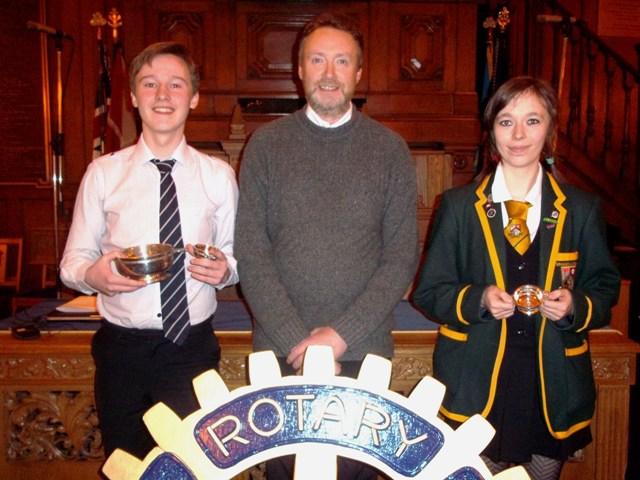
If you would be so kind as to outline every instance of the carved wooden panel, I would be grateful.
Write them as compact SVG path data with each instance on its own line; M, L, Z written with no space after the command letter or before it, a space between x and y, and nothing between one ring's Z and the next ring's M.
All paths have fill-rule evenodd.
M11 391L4 393L3 404L4 413L7 417L6 449L3 453L9 461L38 461L59 459L66 460L80 460L102 458L102 442L92 392L45 392Z
M195 39L202 40L202 35L203 17L201 12L160 12L159 17L159 28L161 36L168 40L169 39L182 42L187 44L194 55L201 58L201 48L197 48L202 46L200 41L196 42L192 41Z
M403 15L401 19L400 42L400 77L405 80L427 80L441 85L444 72L444 48L445 44L444 33L444 17L440 15Z
M466 6L459 7L448 2L432 3L392 2L389 7L388 63L387 68L388 90L400 92L433 92L452 93L456 91L456 73L459 68L472 69L475 64L475 51L460 52L465 58L458 58L457 46L465 36L474 33L465 26L463 30L458 30L458 16ZM426 107L431 111L435 106L439 109L446 106L436 104Z
M592 364L594 375L598 382L605 383L631 382L631 376L633 360L627 357L613 356L601 356L599 357L592 358Z
M219 364L219 372L221 376L230 390L234 389L247 384L247 357L251 350L249 347L246 351L238 352L229 352L226 348Z
M393 376L391 388L395 391L408 395L416 384L425 376L430 376L433 374L432 369L432 364L430 356L420 352L397 352L395 357L392 360L392 366Z
M288 15L284 13L267 14L249 13L246 19L246 72L238 71L240 79L244 75L250 79L294 79L294 67L297 63L295 57L297 50L297 37L299 32L312 15Z
M238 88L245 91L261 91L268 90L293 93L297 93L297 58L297 37L304 24L314 16L313 11L297 11L295 3L286 8L281 4L268 7L262 2L242 2L237 6L236 25L237 42L236 75Z
M212 87L215 83L215 69L216 51L214 41L216 32L214 17L214 2L195 0L181 2L165 1L148 1L145 8L148 25L148 43L159 41L178 41L187 46L200 70L203 88Z
M91 356L64 356L60 355L40 356L24 355L26 356L0 357L0 383L6 383L3 381L36 382L51 380L92 380L95 368Z

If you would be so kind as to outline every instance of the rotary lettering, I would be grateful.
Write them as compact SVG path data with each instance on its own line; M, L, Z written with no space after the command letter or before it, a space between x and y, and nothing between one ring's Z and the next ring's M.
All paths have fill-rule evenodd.
M221 406L207 415L196 425L194 436L208 458L218 467L226 468L265 449L290 444L311 442L326 443L364 451L405 475L415 475L438 453L444 441L444 435L433 425L401 406L389 400L375 396L366 391L346 387L319 385L301 385L271 388L237 398L232 402Z

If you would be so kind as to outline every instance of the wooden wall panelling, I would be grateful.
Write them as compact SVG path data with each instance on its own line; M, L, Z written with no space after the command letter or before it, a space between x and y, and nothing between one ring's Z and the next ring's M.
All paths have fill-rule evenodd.
M408 142L441 142L445 144L447 150L451 148L463 148L467 150L475 150L480 139L480 126L478 120L475 116L452 116L398 114L391 116L377 116L378 120L388 127L397 132Z
M388 58L372 60L371 83L377 87L367 94L366 111L402 135L407 141L438 141L447 144L476 145L479 138L479 126L477 116L477 96L475 92L475 32L476 6L474 2L443 2L386 2L372 6L375 17L372 21L376 28L386 27L386 37L382 40L372 35L377 46L382 48L382 41L388 45L382 52ZM378 52L370 52L370 56L375 56Z
M217 1L215 7L217 64L216 69L216 92L201 91L201 101L211 102L211 108L215 115L216 122L219 126L216 130L217 136L211 137L211 131L208 140L226 138L229 132L228 125L234 107L237 103L236 88L236 70L238 43L236 28L236 2L224 1ZM195 119L199 122L206 119L199 117Z
M452 182L453 186L459 186L470 182L473 178L477 169L477 157L478 149L472 145L457 145L453 144L448 146L447 149L451 154L453 158L452 164L453 168L453 173Z
M240 91L256 92L260 94L277 93L288 93L294 95L298 92L297 72L293 69L297 64L295 54L297 43L297 37L304 24L311 19L313 15L308 13L293 14L286 11L275 11L266 6L266 11L261 11L254 4L245 9L241 8L236 19L238 36L238 54L236 66L237 76L237 86Z
M66 203L64 210L60 212L61 216L70 216L76 188L91 158L92 130L91 122L95 105L95 98L97 71L97 59L95 33L89 23L92 11L101 10L103 2L92 0L85 2L78 0L47 0L47 23L69 34L74 40L63 40L61 55L62 60L63 98L63 109L62 128L64 135L63 160L61 169L62 183L59 189ZM56 88L56 58L53 38L49 38L50 105L52 118L52 135L57 132Z
M625 478L625 472L627 464L628 433L629 417L629 388L624 385L600 385L598 389L599 412L608 412L609 414L602 414L596 417L593 430L597 441L606 449L603 455L598 456L600 461L594 462L595 470L593 478ZM614 436L609 435L613 429L617 428L616 424L625 426L619 434ZM630 365L625 361L625 366ZM619 363L616 359L612 361Z
M192 116L186 130L189 138L202 142L209 140L227 138L230 116L238 100L243 98L296 99L304 96L297 77L297 37L304 24L316 14L328 9L349 15L357 19L366 37L368 25L367 2L321 3L240 1L228 3L218 2L216 8L219 21L224 24L220 28L227 32L227 36L219 35L220 42L216 48L220 55L227 55L228 60L223 67L221 61L217 71L222 71L225 84L215 91L201 93L201 102L213 105L213 114L200 115L200 107ZM248 133L258 126L278 117L277 113L273 115L246 115ZM366 72L360 83L357 94L367 88Z
M452 94L457 92L472 93L475 88L475 6L474 2L410 3L392 2L389 8L389 67L387 74L389 81L389 90L393 92L414 93L438 92Z
M159 41L177 41L186 45L195 60L196 64L200 66L201 88L205 90L216 88L216 66L217 48L216 41L215 2L198 0L176 2L165 0L162 1L147 1L145 9L147 26L146 37L147 43Z
M389 17L389 2L374 2L370 4L369 19L370 31L368 40L365 44L365 60L363 68L363 76L366 75L369 81L369 94L380 94L388 89L389 80L387 74L389 68L390 54L389 30L390 26ZM365 104L364 110L368 113L370 105Z
M470 3L469 4L460 6L457 10L457 16L455 38L456 36L456 68L454 82L454 91L459 94L462 93L465 97L469 96L476 97L476 73L475 69L476 61L475 57L477 36L477 5ZM475 100L473 112L477 111L477 102ZM456 105L456 111L462 111L460 105Z
M224 91L232 91L236 86L235 68L237 55L237 36L235 28L236 8L236 2L222 1L215 1L214 14L216 26L215 35L215 43L217 48L216 63L216 84L219 90Z
M445 0L424 2L377 0L357 0L349 2L229 0L46 0L46 22L74 36L75 50L72 59L70 46L65 45L63 70L70 73L65 99L65 176L63 185L64 205L60 223L62 228L68 227L78 184L91 159L92 123L97 73L95 29L88 24L91 14L97 10L106 15L113 6L123 15L123 26L120 32L125 44L127 62L149 43L172 38L187 43L202 66L202 83L200 104L188 121L186 133L189 141L211 144L228 138L231 114L239 98L251 96L296 99L300 94L295 81L297 76L293 45L302 22L327 9L354 16L365 35L365 60L363 76L355 96L366 99L363 110L400 134L409 142L442 142L447 153L453 153L455 168L459 150L466 159L478 140L479 125L475 114L474 71L468 66L474 63L475 16L475 2L471 0ZM20 189L0 194L9 211L0 218L5 225L2 233L23 236L29 252L29 231L34 228L47 228L52 222L52 198L46 184L45 191L30 192ZM435 89L430 77L436 69L411 71L411 58L429 59L428 49L436 43L441 52L434 57L444 68L439 86ZM444 17L443 34L433 45L428 42L425 26L433 15ZM246 134L280 115L246 114ZM468 172L455 169L452 184L457 184ZM402 17L407 21L406 35L401 36ZM410 74L402 78L402 68Z
M297 77L297 37L304 24L317 14L327 10L351 16L357 21L364 34L366 46L368 34L368 16L367 1L336 2L323 5L322 2L276 2L238 1L236 13L237 50L237 87L240 92L253 92L261 95L282 94L292 97L302 94ZM367 90L367 80L363 77L358 90Z
M445 190L452 186L452 182L453 160L451 155L442 151L435 151L412 149L412 154L415 164L417 181L418 197L418 224L419 232L420 252L423 252L428 227L433 214L437 197Z
M187 125L186 134L189 141L210 141L215 138L221 133L221 129L213 130L208 128L206 134L193 138L191 129L205 120L214 118L220 113L216 111L212 93L218 89L218 53L227 50L227 45L223 48L217 43L219 22L216 21L218 4L212 1L194 0L180 2L168 1L147 1L144 6L144 19L146 23L144 46L157 41L179 41L187 46L200 70L201 83L200 88L200 99L197 108L191 112L189 121ZM232 45L232 38L226 40Z
M48 160L48 144L50 140L49 115L49 106L44 104L42 92L48 87L46 56L49 50L49 36L27 29L26 22L30 20L40 22L45 20L44 0L33 0L23 1L12 0L3 5L3 13L0 19L0 60L3 70L2 82L3 94L0 98L0 107L3 113L0 123L0 141L3 146L3 156L0 165L0 184L34 186L45 184L49 181L50 175Z
M158 41L154 38L151 38L147 10L147 0L119 0L113 4L121 12L123 19L122 33L124 34L125 50L125 56L128 65L132 58L152 41Z
M43 0L30 0L26 2L12 1L3 6L1 45L2 49L1 61L3 68L3 96L0 102L5 116L1 126L4 155L0 165L0 237L22 237L24 246L22 260L21 285L28 284L31 277L26 265L24 252L28 245L29 218L35 218L44 225L51 224L53 198L51 187L50 141L52 128L51 105L46 99L45 92L51 88L49 77L54 73L49 64L52 57L52 40L49 36L27 29L26 22L30 20L42 23L47 21L48 3ZM9 314L7 292L0 294L0 314Z

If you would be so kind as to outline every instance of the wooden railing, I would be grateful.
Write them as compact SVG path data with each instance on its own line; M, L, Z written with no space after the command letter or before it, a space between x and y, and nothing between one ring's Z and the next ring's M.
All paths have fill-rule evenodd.
M621 239L637 245L640 231L640 94L640 72L607 45L580 20L554 0L530 2L532 14L529 21L529 49L532 74L549 80L557 90L560 102L559 119L559 133L556 158L559 171L571 181L595 191L602 197L608 221L617 228Z

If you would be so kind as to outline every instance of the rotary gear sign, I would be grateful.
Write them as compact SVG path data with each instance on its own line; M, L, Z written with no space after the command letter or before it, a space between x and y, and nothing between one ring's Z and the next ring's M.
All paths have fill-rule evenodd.
M331 347L313 346L306 351L303 375L282 377L275 355L270 350L249 355L250 385L230 392L216 371L210 370L195 378L193 384L201 408L182 420L163 403L158 403L144 414L144 421L158 445L142 461L119 449L112 453L102 470L112 480L152 480L163 479L186 480L228 480L256 464L284 455L295 454L295 480L336 479L337 456L347 457L374 466L392 479L437 480L517 480L530 478L522 467L513 468L493 477L479 455L495 434L491 425L479 415L473 416L455 431L436 416L446 388L432 377L423 377L408 398L389 390L391 375L391 361L371 354L364 359L357 380L334 375L334 362Z

